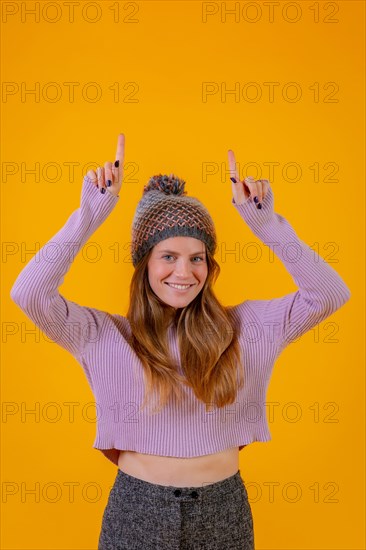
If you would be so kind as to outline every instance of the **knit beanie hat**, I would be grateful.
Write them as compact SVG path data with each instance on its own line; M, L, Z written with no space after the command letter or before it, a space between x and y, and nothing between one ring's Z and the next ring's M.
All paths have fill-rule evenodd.
M171 174L167 175L159 174L151 177L148 183L144 186L143 195L137 206L132 225L132 243L131 247L132 261L135 268L143 256L154 246L159 242L170 237L181 236L193 237L204 242L211 253L214 254L216 249L216 235L214 223L207 209L197 198L188 195L184 189L185 181Z

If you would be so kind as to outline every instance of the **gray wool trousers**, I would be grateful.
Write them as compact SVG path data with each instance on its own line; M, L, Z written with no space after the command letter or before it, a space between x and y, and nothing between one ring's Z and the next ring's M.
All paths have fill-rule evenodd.
M108 501L104 511L98 545L98 550L254 550L254 541L253 518L246 488L239 472L221 481L197 487L180 487L157 485L129 475L118 468L114 484L110 491Z

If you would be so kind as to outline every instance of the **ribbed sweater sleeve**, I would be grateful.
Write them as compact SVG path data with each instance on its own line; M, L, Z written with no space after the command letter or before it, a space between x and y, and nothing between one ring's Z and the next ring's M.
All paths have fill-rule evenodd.
M66 299L58 290L76 255L89 238L108 216L119 200L119 196L112 195L107 189L104 195L94 185L86 175L82 185L80 207L73 212L59 232L38 251L19 274L10 292L11 298L34 323L53 341L57 343L75 356L81 355L90 339L94 338L104 320L106 313L97 309L79 305L72 301Z
M270 188L262 203L262 209L257 209L255 203L250 199L241 204L236 204L233 197L232 203L240 215L246 222L252 231L263 243L271 248L293 278L298 290L281 297L265 300L251 300L247 301L260 323L264 333L275 335L279 353L290 343L328 317L350 299L350 291L342 279L334 269L302 240L297 235L290 223L282 216L274 212L274 202L272 189Z

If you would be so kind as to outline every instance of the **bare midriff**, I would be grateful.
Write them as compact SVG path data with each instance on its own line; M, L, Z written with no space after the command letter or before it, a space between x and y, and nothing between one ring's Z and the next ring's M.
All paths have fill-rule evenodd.
M118 468L124 472L134 477L144 480L148 482L166 486L189 487L196 487L217 482L227 478L235 474L239 468L239 447L233 447L217 453L213 454L189 458L180 458L145 454L133 451L120 451L118 461Z

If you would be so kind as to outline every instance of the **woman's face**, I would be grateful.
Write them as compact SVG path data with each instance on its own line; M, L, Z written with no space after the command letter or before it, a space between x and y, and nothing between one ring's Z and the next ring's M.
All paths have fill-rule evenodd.
M180 236L166 239L154 246L147 265L148 271L148 277L150 285L155 294L163 301L174 308L182 308L188 305L199 293L203 287L208 274L205 243L198 239L191 237ZM174 288L173 284L180 285L184 285L184 289ZM185 285L190 285L187 289Z

